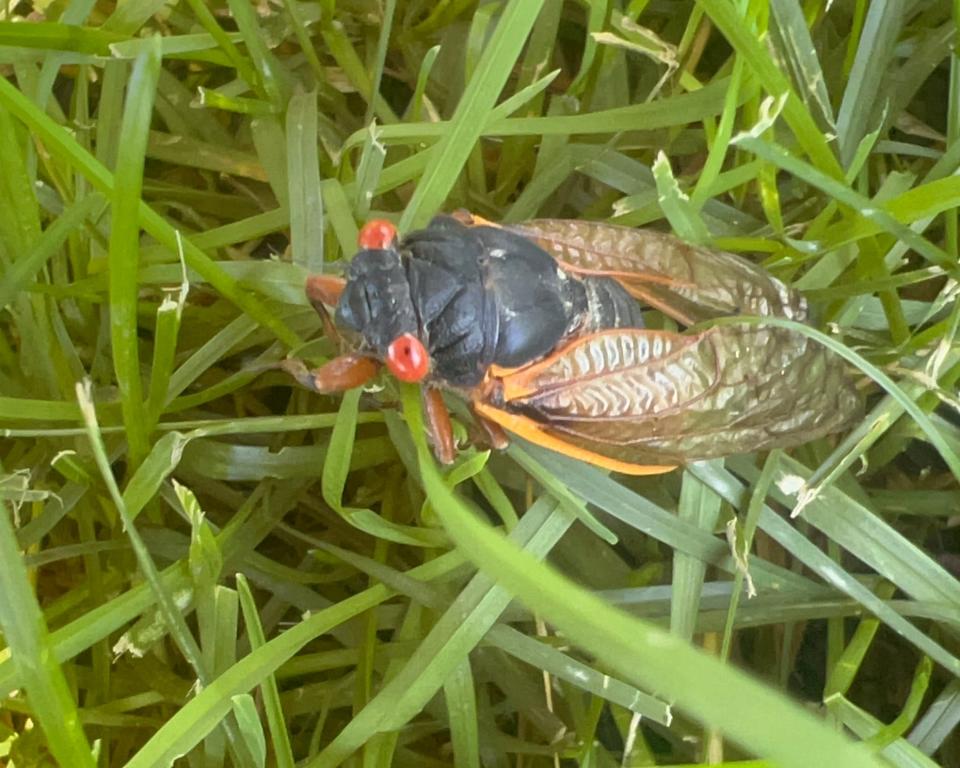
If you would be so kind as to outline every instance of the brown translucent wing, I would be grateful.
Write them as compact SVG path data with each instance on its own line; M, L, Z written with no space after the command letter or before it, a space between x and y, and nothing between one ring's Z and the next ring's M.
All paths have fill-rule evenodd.
M805 299L761 268L736 255L688 244L670 234L601 223L577 220L541 219L507 227L533 240L571 271L583 274L601 274L614 277L637 299L686 325L725 315L773 315L803 321L807 315Z
M543 361L503 376L502 401L496 404L502 411L522 415L552 437L602 456L639 465L680 463L744 452L796 445L844 428L860 414L860 398L845 373L841 360L807 337L787 330L743 325L717 327L695 336L636 329L617 329L581 337Z

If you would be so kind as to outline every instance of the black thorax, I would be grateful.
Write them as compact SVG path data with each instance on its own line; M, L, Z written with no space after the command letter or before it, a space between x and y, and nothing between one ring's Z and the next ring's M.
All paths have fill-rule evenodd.
M432 360L431 378L449 386L468 388L479 384L490 365L517 367L542 358L570 336L612 327L643 327L638 305L615 280L603 277L579 277L564 270L554 258L523 236L495 227L468 227L449 217L436 217L426 229L411 233L393 250L361 250L353 259L347 274L347 284L337 308L336 322L362 334L363 346L383 358L390 343L402 333L413 333L423 342Z

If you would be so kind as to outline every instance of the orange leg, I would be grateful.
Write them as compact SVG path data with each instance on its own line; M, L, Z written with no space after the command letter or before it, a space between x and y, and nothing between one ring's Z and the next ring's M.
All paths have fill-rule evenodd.
M335 306L338 302L346 283L343 278L329 275L312 275L306 280L305 292L312 305Z
M440 390L429 386L421 388L424 413L428 434L436 456L441 463L447 465L452 464L456 457L456 452L450 415L443 401Z
M509 445L509 438L505 430L497 423L481 416L474 411L474 417L476 421L482 429L485 435L487 443L493 448L497 450L505 450Z
M336 358L316 369L308 369L301 360L292 358L282 361L279 367L291 374L302 386L322 394L340 392L364 385L377 374L380 365L371 358L357 354L347 354Z
M321 318L326 336L333 341L337 341L341 338L327 310L327 306L336 306L345 286L345 280L339 277L324 275L313 275L307 278L305 291L308 299Z

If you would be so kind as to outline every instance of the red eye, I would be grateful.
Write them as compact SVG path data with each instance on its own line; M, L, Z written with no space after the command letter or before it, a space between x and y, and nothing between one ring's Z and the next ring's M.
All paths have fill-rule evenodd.
M387 249L393 242L396 239L397 233L395 226L389 221L381 219L374 219L367 222L360 231L358 238L359 246L364 249Z
M388 347L386 363L389 370L397 379L406 382L419 382L428 374L430 361L429 356L421 341L411 334L403 334L395 339Z

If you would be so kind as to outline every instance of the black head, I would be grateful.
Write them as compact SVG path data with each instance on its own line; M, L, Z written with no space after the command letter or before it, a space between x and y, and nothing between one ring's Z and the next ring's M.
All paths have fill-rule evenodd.
M347 281L336 308L335 319L338 325L356 332L362 337L362 346L385 360L391 342L405 334L418 335L418 323L411 296L407 273L398 251L391 247L386 249L362 249L352 258L346 275Z

